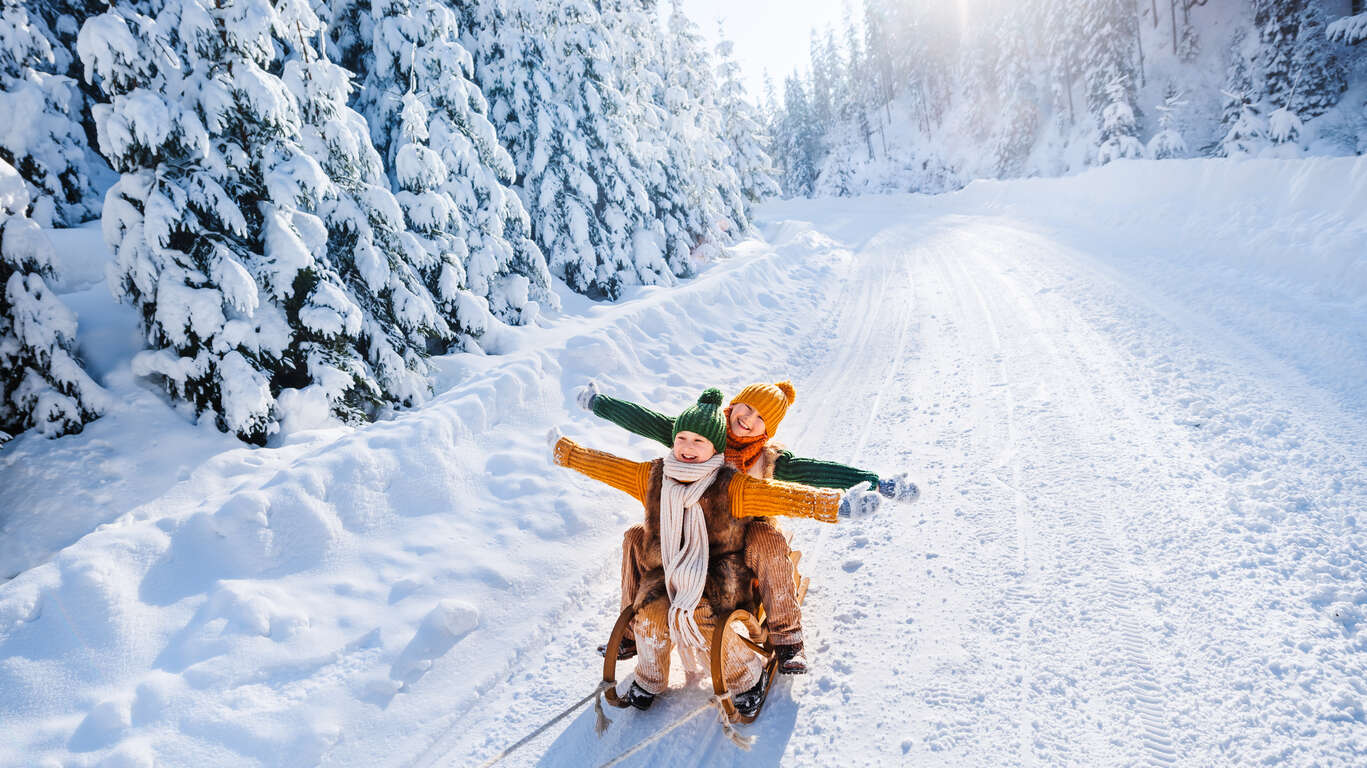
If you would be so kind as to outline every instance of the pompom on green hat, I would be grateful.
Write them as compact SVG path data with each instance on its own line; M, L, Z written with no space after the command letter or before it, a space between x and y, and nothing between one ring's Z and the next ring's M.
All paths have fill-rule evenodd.
M709 440L719 453L726 449L726 419L722 409L723 397L722 392L716 388L708 388L701 394L696 403L685 410L675 419L671 435L671 440L677 436L679 432L686 431L698 434Z

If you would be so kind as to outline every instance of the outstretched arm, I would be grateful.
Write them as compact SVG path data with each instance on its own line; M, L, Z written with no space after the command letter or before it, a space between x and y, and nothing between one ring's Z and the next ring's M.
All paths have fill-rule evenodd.
M794 456L791 451L781 450L774 466L774 478L781 481L797 483L819 488L828 488L847 489L861 483L868 483L870 491L878 486L880 479L877 474L861 469L829 461Z
M743 473L735 473L728 489L732 517L769 516L805 517L832 523L837 521L843 492L834 489L810 487L793 483L758 480Z
M599 417L609 421L629 431L660 443L668 447L672 445L673 440L672 435L673 419L644 407L631 402L598 393L595 385L591 383L580 392L580 401L583 406Z
M557 465L570 468L624 492L644 503L650 472L650 463L630 461L607 453L583 447L566 437L561 437L554 445L554 460Z

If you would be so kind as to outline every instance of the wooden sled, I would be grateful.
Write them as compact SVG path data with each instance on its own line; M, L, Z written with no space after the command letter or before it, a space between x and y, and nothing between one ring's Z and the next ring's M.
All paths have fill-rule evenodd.
M733 611L724 621L717 623L713 633L710 652L710 672L714 691L731 722L752 723L763 710L763 704L752 716L744 716L736 709L726 688L723 673L723 637L727 627L739 622L745 629L745 633L738 633L738 637L747 648L765 658L764 665L767 675L765 702L769 691L777 675L777 657L768 638L767 620L764 608L761 603L754 613L741 609ZM606 649L603 680L607 686L603 695L605 700L614 707L625 708L632 706L618 697L615 689L617 656L623 636L635 613L634 608L628 605L621 613L612 631ZM794 550L789 553L797 593L796 598L799 606L804 602L810 580L799 573L798 568L801 552Z

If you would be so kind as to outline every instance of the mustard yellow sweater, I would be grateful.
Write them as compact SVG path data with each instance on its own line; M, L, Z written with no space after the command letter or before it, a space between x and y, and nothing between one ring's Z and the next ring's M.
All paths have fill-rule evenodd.
M805 517L832 523L836 523L841 492L833 489L817 488L786 482L760 480L736 471L728 485L728 498L732 517L765 516ZM644 504L651 470L651 462L636 462L607 453L583 447L568 438L561 437L554 449L555 464L570 468L622 491Z

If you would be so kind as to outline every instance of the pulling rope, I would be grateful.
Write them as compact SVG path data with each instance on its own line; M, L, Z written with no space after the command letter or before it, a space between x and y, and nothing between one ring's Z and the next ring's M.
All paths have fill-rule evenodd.
M745 751L750 751L755 741L755 736L743 736L731 721L725 703L731 699L731 695L729 691L721 695L715 695L709 700L709 704L714 705L718 711L719 719L723 732L735 746Z
M709 700L683 715L672 723L601 766L607 768L617 765L658 741L704 711L715 707L723 732L734 745L743 750L750 750L756 738L742 735L727 716L723 700L730 697L729 692L725 697L713 695ZM484 762L477 768L489 768L540 735L589 701L594 698L596 715L595 732L601 736L611 722L602 711L601 694L613 684L604 681L589 695L578 701L520 740Z
M612 684L606 681L599 684L592 693L584 697L520 740L493 757L480 764L479 768L488 768L529 742L585 704L591 699L599 699L602 693ZM600 701L595 701L596 722L595 727L596 732L600 735L604 732L611 721L607 719L602 710Z
M618 764L637 753L646 747L656 742L702 712L714 706L714 700L709 700L681 717L667 727L658 731L652 736L638 743L634 746L611 760L602 764L599 768L609 768Z

